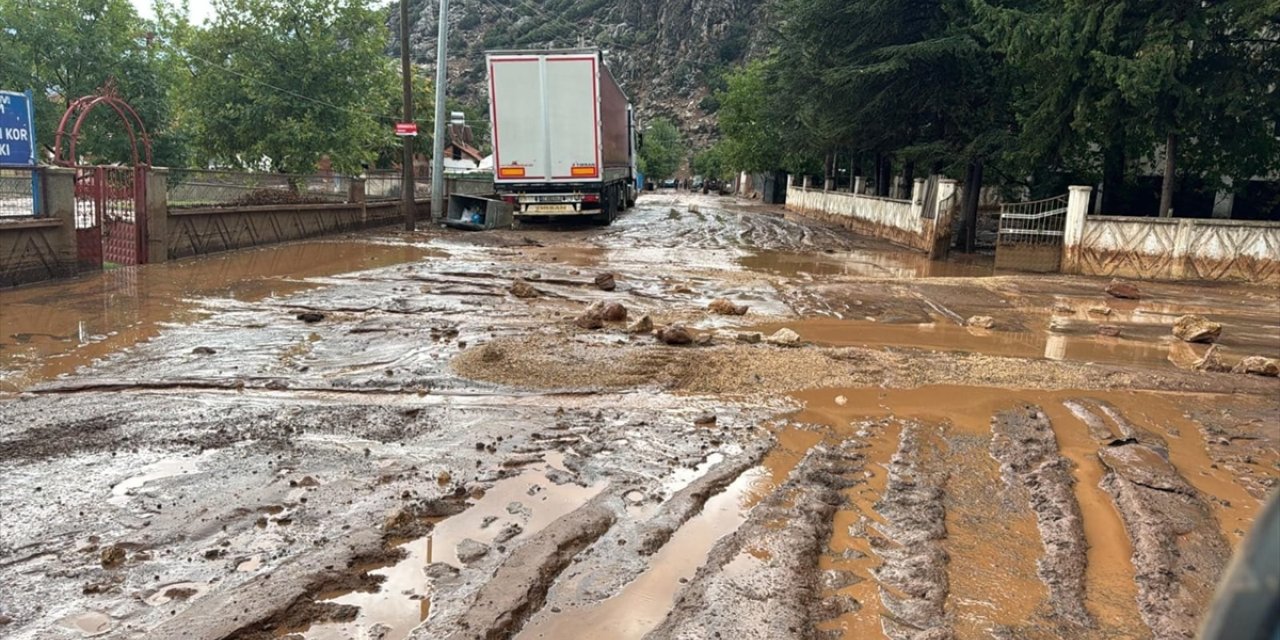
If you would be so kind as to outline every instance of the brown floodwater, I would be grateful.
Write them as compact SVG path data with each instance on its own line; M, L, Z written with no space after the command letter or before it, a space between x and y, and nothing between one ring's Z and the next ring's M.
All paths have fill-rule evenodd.
M752 326L750 330L771 334L784 327L792 329L806 341L825 346L881 347L892 346L961 353L974 353L996 356L1120 364L1168 365L1171 352L1178 348L1172 341L1156 342L1088 335L1068 335L1039 330L1020 332L986 330L946 323L910 324L893 324L859 320L844 320L832 318L806 318L785 322L778 322Z
M154 337L168 323L189 323L216 312L221 301L247 302L297 292L320 285L308 279L417 261L439 253L419 246L354 240L335 240L292 243L100 272L72 280L54 282L0 291L0 392L15 392L70 372L97 359Z
M1068 400L1083 398L1109 402L1127 421L1168 440L1171 461L1182 476L1206 496L1230 544L1240 544L1235 530L1248 531L1260 505L1223 469L1214 469L1199 428L1182 414L1192 406L1214 402L1214 397L1151 392L1022 391L954 386L936 386L905 390L877 389L819 389L791 394L806 408L794 419L828 426L832 438L861 438L867 441L868 484L847 490L855 507L838 513L830 546L833 555L823 559L822 569L849 569L866 580L843 590L861 603L863 609L822 626L842 631L845 638L881 637L879 594L869 570L881 563L864 537L849 527L864 515L870 520L866 533L874 534L882 521L873 508L885 490L885 466L897 448L899 423L910 420L941 428L942 460L951 474L947 491L959 492L948 500L946 547L951 588L947 609L955 614L955 631L964 638L998 625L1027 624L1048 595L1036 572L1034 560L1044 555L1033 515L1026 509L1012 516L995 511L995 499L981 499L1003 485L996 462L988 454L991 418L998 412L1028 403L1041 407L1052 421L1062 454L1074 463L1074 493L1082 511L1087 552L1086 607L1115 637L1145 637L1136 608L1137 591L1129 536L1110 496L1097 485L1104 472L1086 425L1062 404ZM1274 477L1280 477L1273 460L1256 460L1256 465ZM888 429L866 427L868 420L890 420Z
M925 255L910 251L867 250L836 251L829 253L812 251L804 252L768 250L757 250L750 255L738 258L739 265L746 269L790 277L815 276L844 276L858 278L926 278L949 277L985 277L994 275L993 263L989 260L976 259L939 261L931 260Z

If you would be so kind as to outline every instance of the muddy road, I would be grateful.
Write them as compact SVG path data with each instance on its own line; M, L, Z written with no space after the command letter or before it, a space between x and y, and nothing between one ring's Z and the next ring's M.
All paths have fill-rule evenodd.
M1203 314L1225 326L1215 354L1229 366L1249 356L1280 357L1280 291L1260 286L1142 283L1140 300L1112 299L1098 279L994 274L983 260L931 263L916 254L745 201L659 193L608 228L536 226L484 234L388 232L260 249L0 293L0 636L7 638L375 639L480 638L1191 638L1220 574L1280 476L1280 380L1194 368L1208 349L1174 339L1169 329L1181 314Z

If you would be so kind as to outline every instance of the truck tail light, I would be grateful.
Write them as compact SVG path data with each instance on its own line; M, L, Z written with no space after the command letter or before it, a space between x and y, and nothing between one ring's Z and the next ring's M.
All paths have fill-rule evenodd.
M519 199L518 196L512 195L506 195L502 197L502 200L508 204L514 205L518 204Z
M504 178L520 178L525 177L526 173L525 168L516 166L517 167L503 167L499 169L499 177Z
M582 197L582 203L599 203L599 195L595 194L587 194Z
M596 166L576 166L571 168L571 176L576 177L596 177L598 174Z

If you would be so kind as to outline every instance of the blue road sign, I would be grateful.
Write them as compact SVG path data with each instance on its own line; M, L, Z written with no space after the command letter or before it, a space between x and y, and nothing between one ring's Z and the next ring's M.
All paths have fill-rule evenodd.
M36 145L32 104L32 96L30 92L23 93L7 91L0 91L0 165L23 166L34 166L36 162Z

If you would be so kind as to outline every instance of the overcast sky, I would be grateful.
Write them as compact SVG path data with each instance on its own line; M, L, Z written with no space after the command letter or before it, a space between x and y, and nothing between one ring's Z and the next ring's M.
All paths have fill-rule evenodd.
M191 21L198 25L208 18L212 17L212 0L189 0L189 7L191 15ZM153 18L152 4L152 0L131 0L140 15L146 18Z

